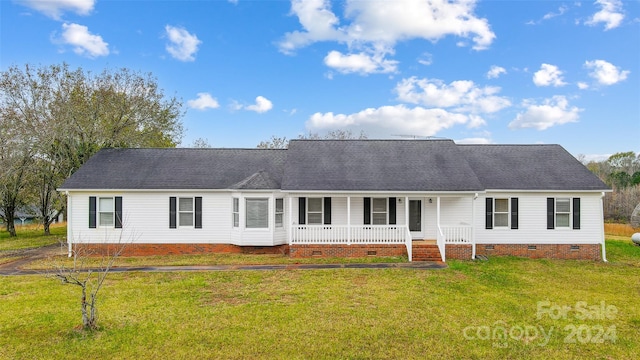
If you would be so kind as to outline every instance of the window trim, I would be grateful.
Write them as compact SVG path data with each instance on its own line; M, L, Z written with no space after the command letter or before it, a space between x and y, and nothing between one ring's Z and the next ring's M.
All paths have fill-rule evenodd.
M572 229L573 216L572 215L573 213L572 198L569 197L563 198L554 198L554 225L556 229ZM568 204L568 211L564 212L558 211L558 201L566 201ZM558 215L565 215L568 217L568 221L567 225L558 225Z
M115 228L115 216L116 211L115 206L115 197L97 197L97 207L96 211L97 217L97 228ZM112 208L112 211L102 211L101 208L102 200L110 200ZM111 224L105 225L102 224L102 214L111 214Z
M373 197L371 199L371 225L389 225L389 198ZM385 223L383 224L376 224L374 218L374 214L382 214L384 213L385 215ZM377 201L375 200L383 200L384 205L385 207L385 211L377 211L373 210L375 209L374 203Z
M232 197L232 226L234 229L240 227L240 204L239 200L241 200L237 197Z
M258 230L268 230L270 227L269 220L270 212L269 208L270 204L270 198L266 197L248 197L244 198L245 202L245 207L244 212L245 218L244 229L249 231ZM247 203L251 201L266 201L267 203L266 209L267 213L265 215L266 223L266 227L249 227L248 215L248 211L249 207Z
M284 198L275 198L274 205L274 227L277 228L284 228ZM281 205L279 212L278 205L279 201ZM280 217L279 221L278 217Z
M324 206L324 198L322 197L307 197L306 200L306 207L305 211L306 219L306 224L311 225L323 225L324 223L324 215L325 211ZM311 200L318 200L320 203L320 211L309 211ZM310 214L320 214L319 222L313 222L313 224L310 220Z
M493 229L511 229L511 198L493 198ZM507 202L507 211L497 211L497 200L503 200ZM496 214L501 215L505 215L507 219L506 225L497 225L496 218Z
M177 197L177 207L176 211L177 219L177 224L179 228L195 228L195 197ZM191 210L189 211L181 210L180 204L182 199L191 199ZM191 225L182 225L182 214L191 214Z

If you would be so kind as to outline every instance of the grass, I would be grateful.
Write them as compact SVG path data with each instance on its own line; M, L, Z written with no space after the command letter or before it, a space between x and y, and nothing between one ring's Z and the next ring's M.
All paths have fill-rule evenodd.
M280 264L323 264L346 263L390 263L407 262L407 256L386 257L342 258L338 257L320 258L292 258L287 255L262 255L240 254L220 253L218 254L181 255L146 256L126 257L121 257L116 260L115 266L120 267L165 266L210 265L250 265L267 264L271 265ZM43 269L49 267L54 263L68 267L72 265L72 260L64 254L50 258L37 260L28 264L23 268L30 269ZM98 257L86 259L85 264L87 267L98 266L102 259Z
M618 359L639 357L640 307L636 306L639 294L640 248L632 244L627 235L607 235L608 263L561 260L532 260L510 257L492 258L487 262L449 261L447 269L434 271L403 269L349 269L289 271L253 271L149 273L113 273L108 278L99 301L101 330L94 332L77 331L80 321L78 289L41 276L0 277L0 358L25 359L41 358L94 359L126 358L147 359L166 357L189 359L210 358L240 359L375 358L575 358ZM406 261L402 258L332 259L294 259L273 255L217 254L120 258L120 266L321 262ZM539 307L556 312L563 307L571 308L563 318L537 312ZM592 306L591 319L582 317L576 307ZM28 244L54 242L35 239L43 236L26 236ZM617 311L599 315L602 308ZM501 330L507 330L507 337L500 337Z
M605 230L605 234L610 235L618 236L631 237L635 233L640 232L640 228L634 228L629 224L609 223L605 223L604 226Z
M507 257L493 258L486 262L450 261L448 269L433 271L402 269L347 269L300 271L246 271L179 273L113 273L107 280L99 305L101 330L89 334L74 329L80 322L78 289L40 276L0 277L0 358L25 359L39 358L94 359L126 358L149 359L167 357L186 359L213 358L236 359L379 358L531 358L535 359L560 358L628 359L640 357L640 309L637 305L640 264L640 247L633 246L629 240L608 240L609 263L553 260L531 260ZM589 306L615 307L617 312L608 318L580 319L577 311L569 311L566 318L553 318L547 314L537 317L539 302L549 303L545 310L569 305L573 309L583 301ZM615 330L615 341L608 337L600 343L591 343L599 329ZM493 330L510 329L513 336L492 339ZM580 336L569 337L572 328L581 329ZM551 334L546 344L539 329ZM528 329L530 337L521 336L520 329ZM489 329L488 339L482 332Z
M10 237L8 232L3 228L0 232L0 251L16 250L23 249L40 247L67 241L66 240L66 223L59 224L52 224L50 228L51 236L45 236L42 225L34 225L16 226L17 237Z

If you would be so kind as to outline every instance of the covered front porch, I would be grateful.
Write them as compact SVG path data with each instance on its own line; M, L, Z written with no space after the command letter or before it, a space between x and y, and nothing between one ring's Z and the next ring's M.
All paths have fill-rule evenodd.
M427 259L432 260L446 261L446 248L453 246L466 246L470 251L469 258L475 257L475 247L473 226L475 216L473 204L477 195L473 193L459 194L337 194L302 193L289 195L288 217L291 221L287 237L290 247L316 245L326 248L331 245L345 249L350 246L355 245L360 248L368 246L387 246L404 247L410 261ZM424 258L425 253L431 254L431 257ZM437 252L438 259L433 258Z

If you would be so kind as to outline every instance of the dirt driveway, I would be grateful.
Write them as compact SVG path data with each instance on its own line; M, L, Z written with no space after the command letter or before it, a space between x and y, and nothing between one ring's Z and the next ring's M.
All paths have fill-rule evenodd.
M54 244L37 248L33 248L14 250L0 251L0 269L4 272L9 272L14 271L19 272L24 265L36 260L66 253L67 249L65 246L58 244ZM7 263L3 261L7 259Z

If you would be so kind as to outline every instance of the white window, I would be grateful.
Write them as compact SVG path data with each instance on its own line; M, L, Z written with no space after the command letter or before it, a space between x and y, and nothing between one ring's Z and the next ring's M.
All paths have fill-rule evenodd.
M268 207L269 201L265 198L256 198L254 199L246 199L245 203L246 209L246 228L268 228L268 222L269 216Z
M494 199L494 227L509 227L509 217L510 213L509 204L509 199Z
M114 204L114 200L111 196L107 198L99 198L98 212L99 224L100 227L114 227L114 211L115 207Z
M307 203L307 214L308 224L312 225L313 224L323 224L323 198L308 198Z
M387 208L388 198L372 198L372 225L387 225Z
M239 198L233 198L232 220L232 221L234 229L235 228L239 227Z
M192 227L194 224L194 203L193 198L178 198L178 208L179 226L184 227Z
M555 215L556 227L570 227L571 207L571 203L569 198L557 198L555 205Z
M282 228L283 226L284 205L284 202L282 198L278 198L276 199L275 200L275 227L278 228Z

